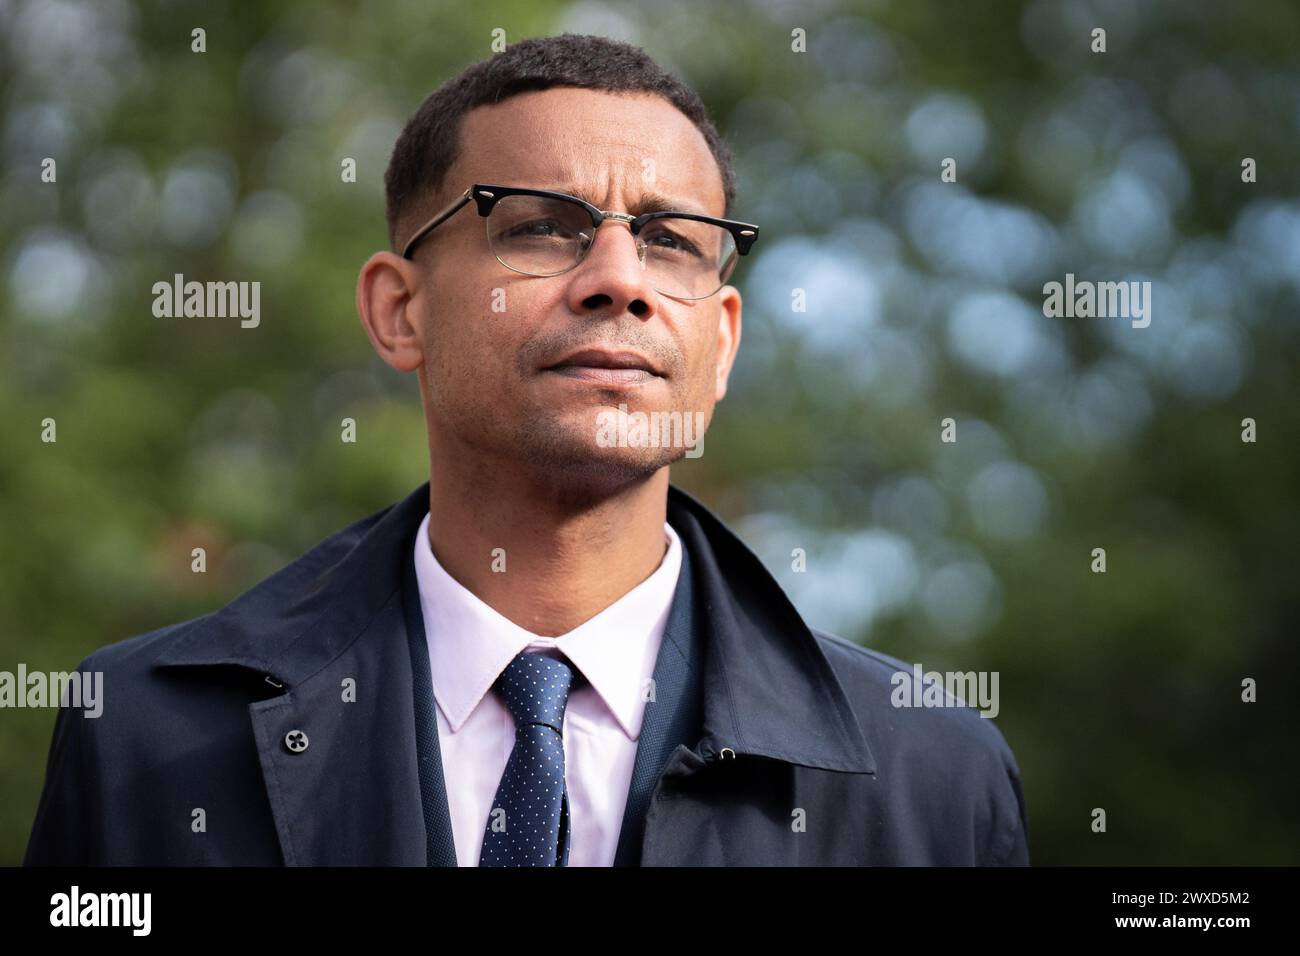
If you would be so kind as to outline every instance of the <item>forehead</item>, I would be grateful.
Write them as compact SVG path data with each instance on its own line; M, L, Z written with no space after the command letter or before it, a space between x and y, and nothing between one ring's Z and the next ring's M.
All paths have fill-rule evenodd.
M466 114L461 124L459 155L448 176L447 187L456 193L474 181L539 188L573 187L567 190L605 209L622 208L635 201L642 191L680 201L680 209L722 217L725 208L721 175L702 132L668 100L652 94L618 94L575 88L557 88L516 95L502 102L478 107Z

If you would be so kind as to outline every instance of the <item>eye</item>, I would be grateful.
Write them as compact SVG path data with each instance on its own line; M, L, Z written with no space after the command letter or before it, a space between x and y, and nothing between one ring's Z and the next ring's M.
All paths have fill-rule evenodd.
M648 246L654 248L696 257L701 255L699 248L687 237L667 227L660 226L649 232L645 240Z
M573 233L566 225L554 219L535 219L516 224L508 228L502 235L506 238L560 238L569 239L573 238Z

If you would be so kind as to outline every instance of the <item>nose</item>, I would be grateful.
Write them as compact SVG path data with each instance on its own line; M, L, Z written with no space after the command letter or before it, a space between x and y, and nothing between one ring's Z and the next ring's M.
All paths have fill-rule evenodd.
M632 235L628 223L607 218L597 229L583 259L573 272L568 292L571 306L580 314L599 311L616 315L628 312L643 320L653 316L657 309L657 296L649 280L639 248L639 241Z

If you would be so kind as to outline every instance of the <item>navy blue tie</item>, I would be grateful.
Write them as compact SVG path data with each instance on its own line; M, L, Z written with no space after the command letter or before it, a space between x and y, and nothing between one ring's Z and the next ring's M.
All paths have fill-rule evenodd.
M493 684L515 720L515 742L490 811L480 855L480 866L568 866L570 832L562 734L564 710L576 675L566 662L544 654L520 653L510 663Z

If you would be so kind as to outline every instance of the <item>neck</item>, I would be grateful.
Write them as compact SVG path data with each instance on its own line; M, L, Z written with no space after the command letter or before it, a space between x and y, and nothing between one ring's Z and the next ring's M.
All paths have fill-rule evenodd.
M669 474L666 466L648 477L607 492L578 494L552 477L530 473L517 464L490 466L459 456L443 456L431 464L429 539L435 557L450 576L511 622L539 636L559 636L583 624L648 578L659 566L666 551L664 535Z

